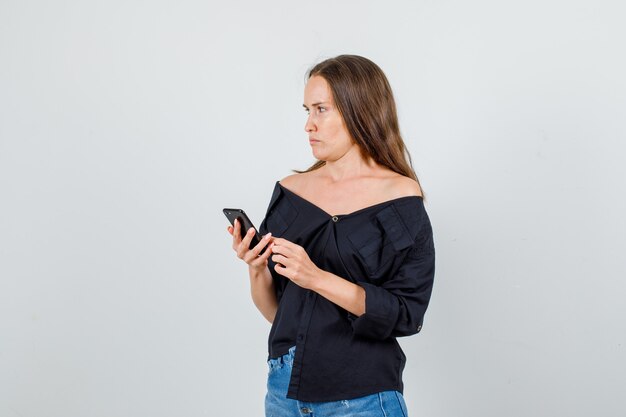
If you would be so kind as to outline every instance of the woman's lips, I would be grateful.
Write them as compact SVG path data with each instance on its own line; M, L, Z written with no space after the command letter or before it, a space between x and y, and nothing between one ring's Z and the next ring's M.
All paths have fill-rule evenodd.
M320 141L316 139L310 138L309 137L309 141L311 145L319 143Z

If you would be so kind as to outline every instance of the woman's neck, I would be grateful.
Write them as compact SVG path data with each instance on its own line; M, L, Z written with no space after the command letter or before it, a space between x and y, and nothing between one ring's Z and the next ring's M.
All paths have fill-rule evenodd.
M320 169L320 173L327 178L329 182L340 182L366 176L372 176L378 169L377 164L370 158L367 160L363 159L356 147L355 148L338 159L334 161L326 161L325 165Z

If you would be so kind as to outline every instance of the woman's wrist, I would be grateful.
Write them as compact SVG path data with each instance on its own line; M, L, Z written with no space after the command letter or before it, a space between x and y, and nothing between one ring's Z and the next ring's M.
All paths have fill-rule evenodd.
M314 285L311 289L330 301L357 316L357 317L365 313L365 290L360 286L334 274L326 271L320 270L321 271L314 283Z
M251 279L259 279L268 276L272 277L267 266L268 265L265 265L261 267L257 267L249 265L248 264L249 270L249 274Z
M318 270L314 277L311 281L312 283L311 290L318 293L321 293L327 290L327 286L332 279L332 274L328 272L318 268Z

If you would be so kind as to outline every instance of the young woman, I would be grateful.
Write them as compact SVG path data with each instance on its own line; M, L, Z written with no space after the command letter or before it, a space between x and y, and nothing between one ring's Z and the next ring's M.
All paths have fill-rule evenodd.
M254 229L240 238L240 223L228 228L236 255L248 264L253 302L270 323L268 391L265 399L267 417L316 416L408 416L403 396L402 373L406 358L395 338L419 333L431 294L435 265L433 237L420 186L399 131L396 108L390 86L382 70L367 58L353 55L342 55L321 62L310 70L304 93L304 107L308 115L305 127L316 163L306 170L287 177L276 183L265 217L258 229L264 239L252 249L248 249Z

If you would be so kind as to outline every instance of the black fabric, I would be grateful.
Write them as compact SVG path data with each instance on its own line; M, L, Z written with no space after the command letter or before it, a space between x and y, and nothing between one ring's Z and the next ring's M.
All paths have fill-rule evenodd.
M402 197L367 207L349 214L333 216L276 182L265 217L259 227L259 233L284 238L304 247L311 260L319 267L363 287L366 293L366 313L357 317L312 291L301 288L274 270L275 263L270 259L268 265L274 281L279 307L269 335L269 358L277 358L287 353L291 346L297 346L287 398L311 402L344 400L388 390L403 392L402 374L406 358L395 337L412 335L420 331L432 290L435 267L435 255L431 224L420 196Z

